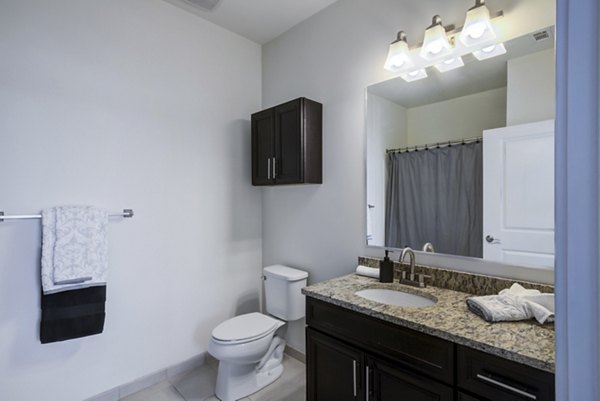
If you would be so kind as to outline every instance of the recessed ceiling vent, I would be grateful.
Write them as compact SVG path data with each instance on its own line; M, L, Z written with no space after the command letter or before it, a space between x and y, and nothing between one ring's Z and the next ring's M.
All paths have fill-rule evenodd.
M183 0L184 2L196 7L202 8L204 10L208 11L212 11L219 2L221 0Z
M545 30L541 31L540 31L533 33L533 36L536 41L540 41L548 39L550 36L549 32Z

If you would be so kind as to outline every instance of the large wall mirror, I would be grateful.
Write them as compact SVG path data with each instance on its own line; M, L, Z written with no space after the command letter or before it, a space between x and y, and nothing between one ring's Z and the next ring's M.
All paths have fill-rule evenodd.
M467 55L464 68L442 73L433 70L428 78L409 83L398 77L367 87L366 125L367 137L367 245L397 249L409 246L415 250L477 258L513 265L553 269L554 259L554 26L505 42L506 54L482 61Z

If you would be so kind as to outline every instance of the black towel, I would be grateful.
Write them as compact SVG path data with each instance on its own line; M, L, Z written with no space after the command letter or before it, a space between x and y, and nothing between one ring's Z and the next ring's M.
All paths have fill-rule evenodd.
M42 294L41 302L42 314L40 326L40 340L42 344L67 340L102 333L105 319L106 286L103 285L55 293L46 295Z

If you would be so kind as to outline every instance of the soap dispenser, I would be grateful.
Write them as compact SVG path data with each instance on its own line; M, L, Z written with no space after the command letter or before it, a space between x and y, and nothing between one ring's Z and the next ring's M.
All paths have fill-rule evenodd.
M389 251L385 249L385 255L384 259L380 263L380 282L385 283L389 283L393 282L394 271L394 267L393 262L388 256Z

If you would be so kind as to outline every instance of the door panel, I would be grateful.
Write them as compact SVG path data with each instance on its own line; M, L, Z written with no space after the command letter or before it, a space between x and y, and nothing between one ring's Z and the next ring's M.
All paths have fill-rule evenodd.
M307 346L307 359L306 363L307 373L307 401L363 401L363 392L362 381L363 357L361 352L328 336L307 328L306 332Z
M511 264L550 268L554 267L554 121L541 122L489 130L483 132L484 188L484 259Z
M273 109L269 109L252 115L252 181L253 185L266 185L274 183L272 171L273 167L272 159L274 155L274 126Z
M368 363L370 374L367 378L368 382L367 386L372 393L369 396L369 401L396 401L400 400L413 401L453 401L454 397L454 390L450 387L429 379L420 376L416 374L381 361L381 360L369 358Z
M302 159L303 155L302 136L302 130L300 118L301 103L301 99L291 101L275 108L275 140L276 174L275 179L278 184L297 183L302 182Z

